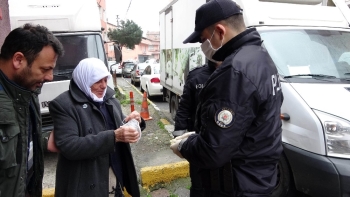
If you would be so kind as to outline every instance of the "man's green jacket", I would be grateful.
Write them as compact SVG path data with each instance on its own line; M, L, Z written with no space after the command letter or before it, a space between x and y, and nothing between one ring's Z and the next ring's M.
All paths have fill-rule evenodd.
M43 152L43 147L41 139L41 120L40 109L38 101L38 94L20 87L8 79L0 69L0 197L24 197L27 191L31 197L42 197L42 182L44 169ZM27 180L28 143L28 134L30 130L32 134L33 144L33 174L29 180ZM30 106L33 106L34 110L30 110Z

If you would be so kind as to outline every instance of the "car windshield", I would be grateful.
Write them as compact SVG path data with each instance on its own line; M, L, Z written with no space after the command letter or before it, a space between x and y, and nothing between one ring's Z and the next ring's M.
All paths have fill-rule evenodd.
M134 66L134 64L132 63L126 63L125 66L125 68L132 69Z
M56 65L53 71L54 76L53 81L70 80L72 77L72 73L74 69L82 59L92 57L99 58L103 61L107 60L106 59L104 54L102 41L100 37L94 34L90 35L58 35L57 38L61 42L63 46L65 51L64 56L58 58Z
M296 30L262 31L259 32L264 41L263 43L275 63L279 73L282 77L291 78L298 78L298 77L314 79L315 78L327 78L327 80L342 79L350 79L350 32L330 30L306 30L296 29Z

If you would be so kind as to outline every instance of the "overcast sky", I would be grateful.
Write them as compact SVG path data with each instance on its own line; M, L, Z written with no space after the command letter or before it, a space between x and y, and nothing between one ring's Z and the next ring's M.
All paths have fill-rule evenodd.
M123 20L127 19L132 20L142 28L144 35L148 31L159 31L159 11L165 7L165 6L171 2L170 0L106 0L106 13L108 20L108 22L117 25L116 19L116 15L119 15L119 18ZM128 11L128 9L130 3L130 7Z

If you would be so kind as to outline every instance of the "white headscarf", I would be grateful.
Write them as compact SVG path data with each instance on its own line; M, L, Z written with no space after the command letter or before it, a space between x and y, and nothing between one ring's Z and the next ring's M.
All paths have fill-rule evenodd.
M97 58L88 58L81 60L77 66L74 70L72 74L73 79L81 91L83 91L85 94L96 102L102 102L107 90L107 87L105 90L102 98L98 98L96 95L91 92L91 86L95 83L104 78L108 77L109 80L111 76L107 69L107 68L103 61Z

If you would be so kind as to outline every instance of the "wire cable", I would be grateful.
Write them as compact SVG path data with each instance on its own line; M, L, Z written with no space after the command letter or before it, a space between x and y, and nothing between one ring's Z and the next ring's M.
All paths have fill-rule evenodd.
M132 0L130 0L128 8L126 12L126 17L127 15L127 14L130 8L130 6L132 2Z

